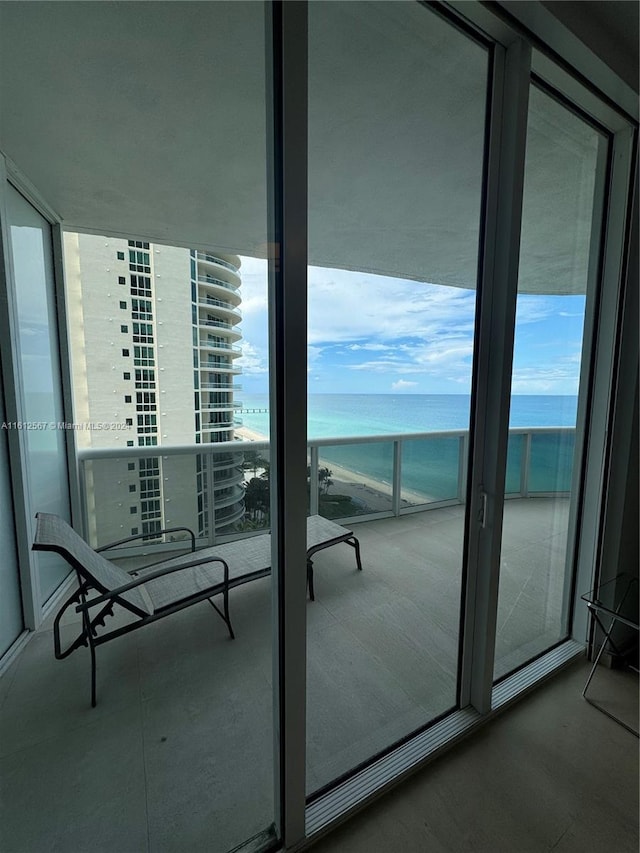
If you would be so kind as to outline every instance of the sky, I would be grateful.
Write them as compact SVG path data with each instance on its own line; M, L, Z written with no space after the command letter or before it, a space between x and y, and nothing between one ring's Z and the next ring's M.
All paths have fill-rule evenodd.
M475 291L357 272L310 267L308 289L308 393L361 393L468 394L470 389L475 303ZM516 394L577 394L585 296L523 295L518 296L512 392ZM242 386L245 394L268 393L268 342L266 261L243 257L241 270L242 280Z

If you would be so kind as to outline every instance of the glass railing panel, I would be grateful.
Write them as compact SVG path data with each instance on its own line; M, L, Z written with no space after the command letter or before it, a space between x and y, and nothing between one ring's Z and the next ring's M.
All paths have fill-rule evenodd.
M344 444L320 447L318 461L318 500L319 514L326 518L337 519L388 511L392 509L393 442L363 442L356 444Z
M457 436L451 437L437 437L402 441L401 490L402 506L413 506L457 499L459 497L461 452L460 447L461 439Z
M528 489L529 493L539 493L570 492L571 486L575 439L575 431L564 431L547 433L533 433L531 437Z
M510 432L508 439L506 469L505 482L505 495L520 494L522 486L522 476L523 454L525 451L525 436L520 433Z

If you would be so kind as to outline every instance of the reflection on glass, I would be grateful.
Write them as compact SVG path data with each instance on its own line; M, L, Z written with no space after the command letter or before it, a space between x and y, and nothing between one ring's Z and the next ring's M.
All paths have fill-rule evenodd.
M58 342L51 234L51 226L13 187L7 186L7 200L19 327L18 336L22 373L22 402L24 419L34 427L23 432L27 450L27 473L31 503L30 514L32 519L38 511L55 513L68 521L70 512L64 422ZM69 573L69 566L57 555L39 552L37 559L41 603L45 602Z
M320 437L318 489L320 513L348 519L361 543L363 572L355 572L349 549L328 549L314 557L315 570L324 580L307 612L307 790L313 792L389 747L455 705L457 676L464 512L465 472L460 464L461 443L468 429L484 145L487 51L421 4L391 2L309 4L309 441ZM434 438L403 438L435 431ZM376 441L355 443L354 438L372 436ZM388 517L365 520L375 511ZM329 440L350 437L344 444Z
M511 397L511 428L519 428L510 435L505 492L515 498L505 502L494 675L498 679L562 639L568 602L564 592L571 566L567 565L570 505L575 496L572 492L577 400L582 352L586 297L590 292L594 250L592 234L598 234L597 179L606 143L596 130L536 87L530 88L521 245Z

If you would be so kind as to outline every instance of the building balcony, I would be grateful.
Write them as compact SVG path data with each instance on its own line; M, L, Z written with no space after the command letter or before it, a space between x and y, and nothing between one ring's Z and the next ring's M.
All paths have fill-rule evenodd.
M229 486L238 485L242 483L244 479L244 470L240 467L234 468L226 468L215 473L213 484L214 496L217 490L229 487ZM244 489L242 493L238 493L237 500L242 500L244 497ZM214 504L217 506L217 497Z
M200 388L204 390L213 390L234 392L242 390L242 385L234 383L208 382L200 382Z
M222 329L235 339L238 339L242 337L242 330L240 326L227 321L205 319L199 318L198 323L199 327L213 328Z
M226 362L211 360L209 361L204 361L200 363L200 370L205 372L228 373L235 375L238 375L242 373L242 368Z
M239 277L239 267L211 253L205 253L197 252L197 259L198 265L215 266L220 267L233 273Z
M214 492L215 500L215 516L218 521L224 518L226 523L228 523L228 514L220 511L221 510L234 507L243 501L245 493L244 488L231 478L227 478L227 482L218 484L219 488Z
M200 411L213 412L230 412L240 407L241 404L236 402L220 403L205 403L201 403Z
M223 421L215 422L212 421L208 422L203 422L201 425L201 431L206 431L225 430L233 428L234 423L232 418L228 418Z
M224 342L218 342L203 340L199 340L199 347L201 348L211 350L219 350L232 353L232 358L242 354L242 349L241 347Z
M198 303L201 307L205 307L209 309L213 309L221 314L230 316L234 318L238 318L238 322L241 317L241 311L237 306L230 302L218 299L212 296L200 294L198 298Z
M199 285L205 285L209 288L222 288L227 291L230 291L234 293L238 291L239 283L235 283L223 280L214 276L208 275L198 275L197 278Z

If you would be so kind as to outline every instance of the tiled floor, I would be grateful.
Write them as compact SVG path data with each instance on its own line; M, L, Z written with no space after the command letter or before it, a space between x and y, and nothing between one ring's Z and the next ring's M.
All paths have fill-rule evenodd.
M62 662L54 661L50 623L37 633L0 682L0 773L2 777L0 848L5 853L100 850L116 853L189 850L222 853L267 826L272 821L272 688L270 579L263 579L233 591L231 602L236 641L229 641L224 624L204 602L98 649L98 707L90 709L88 655L84 648ZM358 524L355 531L361 540L364 572L356 572L353 549L341 544L316 556L316 602L308 604L308 791L315 790L454 705L459 615L463 513L459 507ZM497 652L502 665L515 665L557 639L561 577L544 562L549 554L561 565L567 501L539 499L507 502ZM72 637L77 626L70 622L64 630Z
M496 853L634 853L638 851L638 740L584 701L581 694L589 666L580 660L454 748L311 848L314 853ZM600 670L595 694L610 706L638 718L638 676L617 671Z

